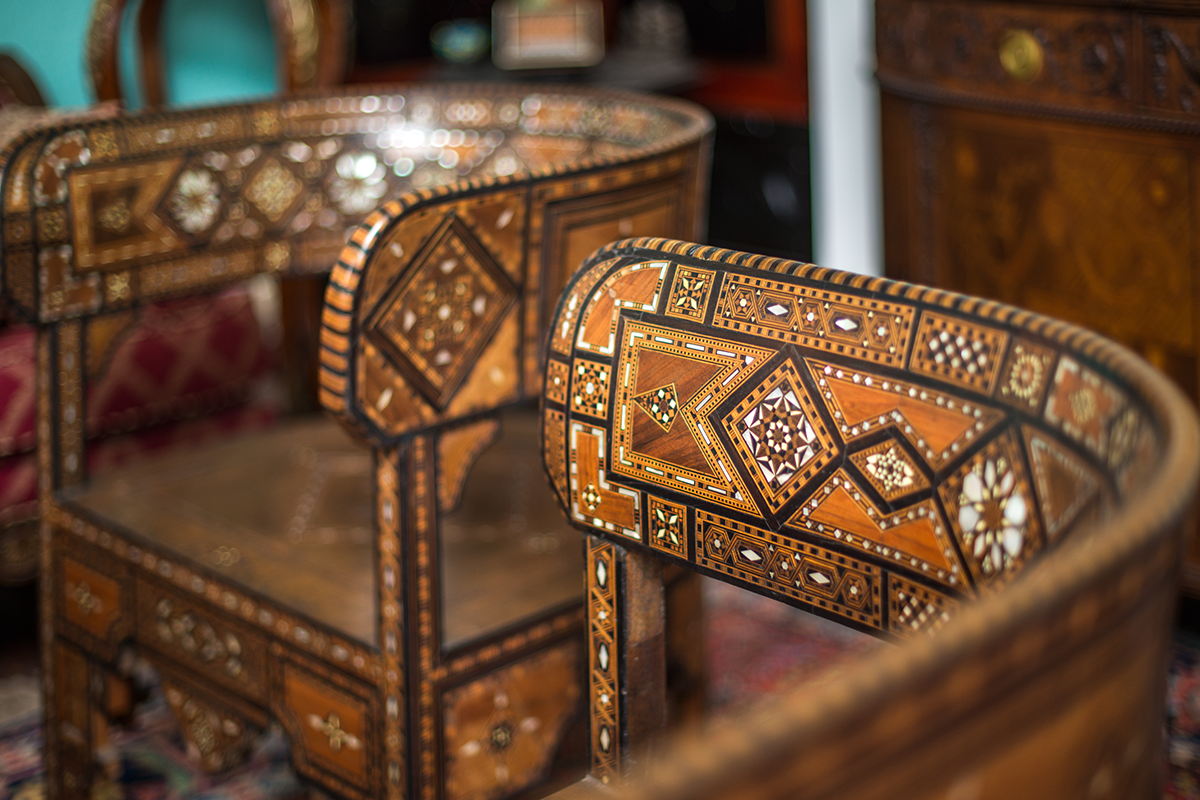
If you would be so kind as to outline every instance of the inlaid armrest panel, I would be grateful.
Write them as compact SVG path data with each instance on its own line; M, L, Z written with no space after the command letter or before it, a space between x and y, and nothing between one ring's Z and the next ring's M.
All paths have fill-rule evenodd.
M563 292L550 330L543 396L544 468L574 526L590 535L591 619L634 596L596 593L610 583L612 551L655 555L863 630L904 641L850 670L831 686L800 687L749 718L664 750L661 763L624 789L637 797L1084 797L1101 785L1114 796L1151 797L1156 791L1166 642L1200 462L1200 436L1194 411L1170 382L1128 352L1090 332L1006 306L878 278L668 240L642 239L613 243L591 256ZM624 722L606 701L623 693L623 655L596 623L591 636L604 657L593 665L593 773L607 783Z
M591 154L515 175L497 171L455 186L421 190L383 205L356 230L333 271L323 317L321 395L325 408L371 439L391 444L401 436L536 396L540 383L541 346L554 301L572 271L593 248L632 231L698 230L698 199L707 171L707 120L691 107L664 104L638 126L640 145L632 148L607 139L590 141ZM588 124L592 110L576 103L558 104L553 122L541 121L536 126L565 130ZM624 118L615 105L606 126ZM547 139L558 149L575 147L561 139Z
M25 316L43 322L96 313L209 288L260 272L291 274L327 271L346 240L347 231L388 198L473 178L570 172L617 161L634 161L702 134L708 122L687 107L628 95L581 91L569 95L524 87L428 85L389 87L388 94L309 95L286 101L131 116L34 130L15 140L0 157L3 203L0 229L5 295Z
M942 626L961 601L1004 585L1043 550L1055 546L1083 522L1108 514L1162 451L1144 401L1067 343L999 306L963 312L963 302L903 285L866 281L799 264L665 245L613 248L580 274L566 292L551 334L544 425L548 467L563 503L578 526L660 551L723 577L866 629L905 635Z

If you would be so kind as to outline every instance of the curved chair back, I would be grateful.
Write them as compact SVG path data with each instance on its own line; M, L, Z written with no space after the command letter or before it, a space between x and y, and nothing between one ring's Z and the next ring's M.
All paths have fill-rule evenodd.
M1084 330L1021 310L932 289L676 241L643 238L609 245L590 257L562 294L548 339L542 423L546 471L573 525L588 535L593 778L612 783L637 773L625 789L633 797L1065 798L1158 796L1167 646L1200 461L1200 432L1194 411L1170 382L1123 348ZM663 748L647 766L636 759L657 737L637 728L647 713L629 698L641 692L645 644L633 623L657 607L646 561L675 563L899 643L820 689L803 687L728 725Z
M340 83L346 71L353 26L350 0L267 0L266 5L274 36L277 55L278 86L283 94L290 95L302 90L334 86ZM95 0L87 35L86 58L96 100L124 100L119 67L122 20L128 4L127 0ZM166 55L163 44L163 17L166 0L143 0L138 9L137 39L145 104L149 107L164 106L168 101L166 86Z
M0 261L5 299L37 326L37 403L47 767L52 797L88 797L108 709L94 688L110 680L126 645L154 659L189 740L211 770L235 764L269 717L280 721L289 738L300 775L343 797L503 798L551 781L583 710L580 551L563 547L567 592L483 628L452 636L440 529L458 505L481 451L496 438L499 409L535 399L539 390L541 346L557 292L586 253L624 233L699 236L712 120L691 104L620 93L491 85L391 86L392 94L306 94L287 101L134 115L27 131L0 153ZM108 368L105 356L150 302L211 292L261 273L287 278L331 271L321 342L321 400L374 448L367 454L329 420L313 420L121 473L91 475L90 391ZM536 415L528 408L522 470L501 462L491 473L530 489L502 521L505 545L524 557L560 524L552 496L537 474ZM494 551L476 554L472 610L493 611L495 586L540 600L538 581L486 563ZM330 541L301 536L317 505L330 512Z

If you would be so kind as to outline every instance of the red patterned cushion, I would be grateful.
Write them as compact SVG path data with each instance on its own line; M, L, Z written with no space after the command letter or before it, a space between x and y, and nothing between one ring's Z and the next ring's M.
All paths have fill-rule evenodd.
M131 329L118 336L103 360L99 376L88 384L89 469L96 474L157 451L175 450L270 423L279 410L271 403L248 403L255 384L270 370L271 358L246 290L239 287L211 296L168 302L146 308ZM36 513L35 404L34 364L36 335L31 326L15 325L0 328L0 526L32 517Z
M35 333L33 327L22 325L13 325L0 328L0 457L31 452L35 446L35 386L34 373ZM0 499L7 495L0 485Z
M102 377L88 389L88 434L91 439L172 421L196 418L245 402L256 379L263 377L271 363L246 289L236 288L216 295L169 302L147 307L134 330L123 337L108 357Z

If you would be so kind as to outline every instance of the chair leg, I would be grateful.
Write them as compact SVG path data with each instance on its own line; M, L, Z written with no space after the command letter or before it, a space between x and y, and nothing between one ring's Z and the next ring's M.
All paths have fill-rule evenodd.
M605 784L617 783L635 773L665 733L667 718L666 659L664 599L661 562L650 556L631 552L594 536L587 539L588 654L589 652L591 776Z
M46 681L47 686L45 729L47 796L50 800L84 800L89 797L95 771L93 739L94 725L102 715L94 700L95 695L92 678L92 665L82 652L60 641L54 641L50 647L54 664L43 666L53 671Z

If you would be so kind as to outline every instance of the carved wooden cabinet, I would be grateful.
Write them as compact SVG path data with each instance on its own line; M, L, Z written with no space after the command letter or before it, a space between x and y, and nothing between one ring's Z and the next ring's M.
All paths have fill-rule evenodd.
M1195 191L1200 174L1200 7L1164 2L945 2L938 0L879 0L876 5L878 76L881 89L886 271L889 275L975 294L1046 313L1089 327L1134 348L1195 397L1200 389L1200 280L1200 198ZM1200 592L1200 551L1189 559L1186 586Z
M531 404L541 387L541 346L558 291L587 252L623 233L698 235L711 125L705 113L687 103L608 93L543 91L516 86L412 86L384 94L311 95L280 102L127 116L29 131L0 154L0 252L5 300L37 325L37 407L47 768L51 798L89 797L126 651L131 648L155 666L187 742L206 770L232 766L271 719L286 732L297 772L326 791L347 798L499 799L563 777L564 754L583 754L583 554L554 536L565 524L539 471L539 425ZM104 355L152 301L213 291L259 274L284 279L333 269L320 343L323 399L361 439L328 418L293 418L268 431L218 442L200 451L97 475L89 474L88 387L105 369ZM352 305L367 315L351 324Z

